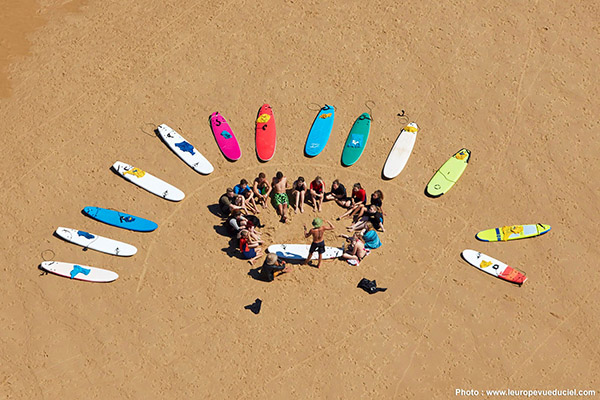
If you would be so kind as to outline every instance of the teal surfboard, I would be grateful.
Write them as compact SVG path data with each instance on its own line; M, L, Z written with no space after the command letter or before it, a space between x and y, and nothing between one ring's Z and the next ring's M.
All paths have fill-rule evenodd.
M82 212L90 217L106 224L133 231L146 232L154 231L158 226L155 222L142 218L117 211L96 207L85 207Z
M367 113L363 113L355 121L346 141L342 154L342 164L345 166L351 166L360 158L365 148L369 136L371 123L371 116Z
M334 107L326 104L319 112L316 117L309 132L305 146L305 154L310 157L313 157L319 154L325 147L328 141L332 131L335 115Z

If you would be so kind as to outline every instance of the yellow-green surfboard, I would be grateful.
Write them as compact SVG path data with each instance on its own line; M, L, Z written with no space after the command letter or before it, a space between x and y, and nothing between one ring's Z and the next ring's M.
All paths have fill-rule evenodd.
M427 195L434 197L438 197L444 194L455 184L466 168L471 155L470 150L463 148L456 153L438 169L427 185L426 190Z
M498 228L487 229L477 233L476 238L482 241L490 242L515 240L520 239L533 237L545 234L552 229L550 225L538 223L539 224L519 225L505 226Z

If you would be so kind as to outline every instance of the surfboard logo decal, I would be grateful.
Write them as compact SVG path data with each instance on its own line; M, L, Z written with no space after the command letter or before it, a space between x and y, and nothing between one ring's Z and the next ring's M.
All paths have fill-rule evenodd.
M319 118L323 119L327 119L327 118L331 117L332 114L330 113L326 113L328 114L321 114Z
M187 152L193 155L195 154L194 149L194 147L189 143L185 141L183 141L179 143L175 143L175 146L179 148L182 152Z
M146 173L146 172L138 168L135 168L135 167L131 169L124 172L123 175L130 174L137 177L138 178L142 178Z
M120 222L132 222L136 219L134 217L128 216L120 216Z
M71 270L70 275L71 279L74 279L76 275L77 275L80 273L87 275L92 271L89 269L84 268L79 265L74 265L73 269Z
M88 239L92 239L96 237L94 235L87 232L81 231L77 231L78 236L80 236L84 237Z
M480 264L481 269L482 268L486 268L490 266L491 264L492 266L492 262L488 261L482 260Z
M257 124L260 123L267 123L270 119L271 118L270 115L266 114L262 114L257 118L256 122Z
M220 135L226 139L231 139L232 137L231 133L230 133L227 131L223 130L220 134L222 134Z
M468 154L468 153L464 151L461 151L455 155L455 158L459 160L463 160L467 158Z
M419 130L418 129L409 125L408 125L403 129L408 132L415 133Z
M362 147L363 139L363 135L353 134L352 134L350 142L348 145L348 147L354 148L358 148Z

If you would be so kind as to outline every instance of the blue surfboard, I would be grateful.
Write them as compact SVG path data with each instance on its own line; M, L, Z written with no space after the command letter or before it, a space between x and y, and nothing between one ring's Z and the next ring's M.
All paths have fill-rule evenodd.
M310 157L313 157L319 154L325 147L329 139L333 126L335 115L334 106L326 105L321 108L313 123L306 141L305 150L305 154Z
M158 226L155 222L135 216L113 210L96 207L84 207L83 213L92 218L104 223L121 228L131 230L133 231L146 232L154 231Z

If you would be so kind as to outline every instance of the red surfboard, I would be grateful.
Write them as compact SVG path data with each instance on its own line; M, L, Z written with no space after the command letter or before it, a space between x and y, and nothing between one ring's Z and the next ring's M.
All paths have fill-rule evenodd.
M264 104L259 110L256 122L256 151L259 159L264 162L268 161L274 156L276 145L276 131L275 122L271 106Z

